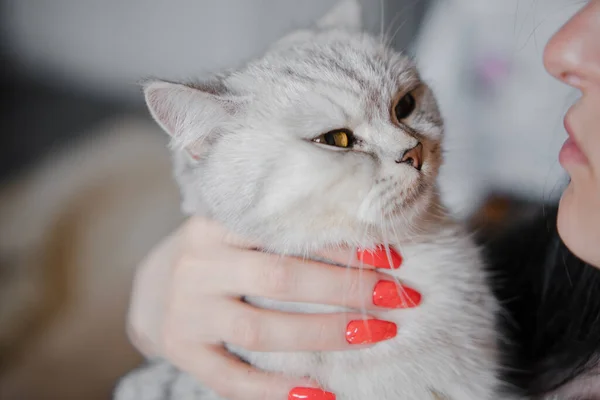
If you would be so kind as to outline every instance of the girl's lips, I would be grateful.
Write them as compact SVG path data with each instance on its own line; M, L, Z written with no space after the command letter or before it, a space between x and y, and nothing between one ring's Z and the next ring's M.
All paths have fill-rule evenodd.
M579 146L574 138L574 134L571 126L569 121L570 119L570 113L567 113L564 119L564 126L566 131L569 136L563 145L559 153L559 161L562 166L565 167L570 164L587 164L588 160L584 153L581 150Z
M570 164L587 164L588 160L579 147L575 141L570 137L565 141L559 153L559 161L562 166L565 167Z

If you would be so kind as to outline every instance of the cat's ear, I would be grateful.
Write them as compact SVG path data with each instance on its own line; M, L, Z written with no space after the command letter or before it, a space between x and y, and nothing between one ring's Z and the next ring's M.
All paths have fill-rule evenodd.
M205 139L229 121L241 103L234 98L181 84L159 81L151 81L144 84L144 92L146 103L153 118L172 139L171 144L178 148L185 148L192 157L198 158L201 144Z
M359 31L363 29L362 8L360 2L357 0L340 0L330 11L317 22L317 26L322 29L341 29L351 31Z
M362 8L358 0L340 0L329 12L316 22L315 27L319 30L339 29L351 32L357 32L363 30L362 13ZM315 33L315 29L302 29L291 33L276 42L271 48L283 48L292 45L296 43L310 40Z

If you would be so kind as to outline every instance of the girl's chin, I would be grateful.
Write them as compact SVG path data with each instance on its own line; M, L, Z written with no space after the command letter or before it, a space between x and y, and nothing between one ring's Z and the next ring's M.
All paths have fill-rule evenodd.
M558 232L563 242L568 246L572 239L576 241L572 236L573 231L577 232L578 231L571 226L577 219L572 214L574 210L573 205L573 184L570 182L560 198L557 220L557 226Z
M577 196L585 195L585 193L577 193L576 188L571 181L561 196L559 205L557 221L557 227L560 238L571 252L584 261L596 267L600 268L600 247L598 247L596 238L600 235L600 230L593 221L598 219L594 212L590 212L589 207L585 207L586 202Z

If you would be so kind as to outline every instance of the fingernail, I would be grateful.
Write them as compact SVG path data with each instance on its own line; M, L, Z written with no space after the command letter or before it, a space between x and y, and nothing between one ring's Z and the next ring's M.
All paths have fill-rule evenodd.
M314 400L335 400L336 398L335 394L321 390L316 388L296 387L289 392L288 400L297 400L301 399Z
M396 336L397 332L397 327L395 323L391 322L374 319L368 320L355 320L350 322L347 326L346 335L346 339L349 344L367 344L374 343L390 339Z
M403 260L401 256L391 247L389 247L391 262L391 266L388 258L386 250L384 246L378 246L373 250L357 250L357 256L358 260L366 264L371 265L377 268L388 269L398 269L401 265Z
M377 283L373 292L373 304L379 307L390 308L412 308L418 306L421 301L421 294L415 290L409 287L401 285L395 282L383 280Z

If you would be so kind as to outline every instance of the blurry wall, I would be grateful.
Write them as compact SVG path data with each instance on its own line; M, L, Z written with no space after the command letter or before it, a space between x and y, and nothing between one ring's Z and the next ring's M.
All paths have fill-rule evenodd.
M19 72L30 74L49 83L75 85L98 94L139 102L141 97L135 83L143 76L158 76L172 79L204 76L219 69L233 67L261 52L271 43L284 34L296 28L308 26L333 5L338 0L127 0L5 0L2 21L10 54L19 63ZM395 1L385 0L363 0L366 24L369 29L380 31L382 10L386 29L395 34L397 46L405 46L417 27L425 2L412 0Z
M201 78L221 68L232 67L257 54L284 33L308 25L334 4L337 0L101 0L0 0L0 90L3 106L0 111L0 181L36 162L48 152L84 135L88 124L99 122L116 113L134 111L147 116L138 84L143 77L154 76L175 80L179 78ZM428 0L362 0L367 28L379 32L383 13L384 30L394 36L394 44L401 49L411 43Z

